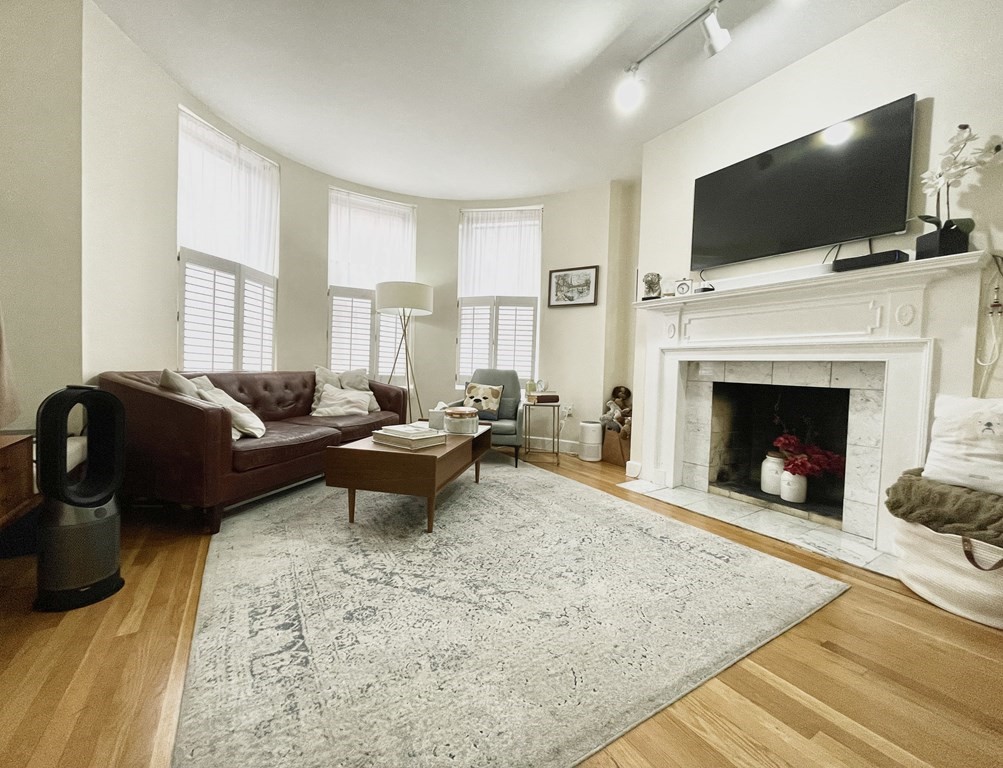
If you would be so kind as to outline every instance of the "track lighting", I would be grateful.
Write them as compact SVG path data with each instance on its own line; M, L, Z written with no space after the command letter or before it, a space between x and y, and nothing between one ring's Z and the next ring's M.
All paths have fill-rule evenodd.
M716 2L702 19L701 23L704 34L706 38L706 49L709 55L713 56L725 48L731 42L731 36L729 31L721 27L717 15L717 9L720 2Z
M642 103L644 96L643 84L638 75L638 68L644 61L662 47L696 22L700 21L705 36L707 53L712 56L724 49L731 41L730 32L721 26L717 16L717 10L723 0L716 0L692 15L625 68L625 75L616 88L613 100L620 111L627 113L634 111Z
M615 104L620 111L628 114L636 110L644 100L644 91L643 84L638 75L638 65L634 64L627 69L624 77L617 86L614 96Z

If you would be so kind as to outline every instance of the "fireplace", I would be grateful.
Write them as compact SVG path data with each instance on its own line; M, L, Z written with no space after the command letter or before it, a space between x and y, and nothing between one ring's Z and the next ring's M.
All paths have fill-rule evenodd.
M749 498L797 516L813 518L841 528L844 493L843 473L824 473L809 478L807 499L800 503L783 500L778 493L762 491L761 470L764 457L770 452L776 453L775 440L782 435L795 435L804 443L846 457L850 390L845 388L824 388L724 382L714 382L712 391L711 432L708 479L711 491L739 498Z
M980 320L979 296L990 258L977 252L879 267L858 273L805 274L825 268L798 269L787 275L770 274L771 284L754 284L755 277L715 281L716 292L638 302L632 455L627 474L671 488L682 486L708 492L712 481L719 484L723 465L729 474L748 461L750 479L757 461L750 446L748 460L725 458L715 449L723 438L720 415L715 419L714 401L727 402L731 397L728 386L741 384L843 391L846 402L846 470L841 513L842 530L864 538L880 551L894 552L891 517L884 507L884 492L905 469L923 465L934 395L939 392L970 396L975 378L975 349Z
M873 510L879 501L876 468L880 462L881 435L876 426L883 422L884 363L872 361L786 361L693 361L687 367L685 424L687 428L683 446L681 485L703 491L715 488L742 495L738 484L772 508L829 523L836 521L846 531L873 540ZM822 447L846 456L847 482L818 481L807 505L792 506L778 499L762 496L758 490L760 464L773 440L785 428L804 438L810 438Z

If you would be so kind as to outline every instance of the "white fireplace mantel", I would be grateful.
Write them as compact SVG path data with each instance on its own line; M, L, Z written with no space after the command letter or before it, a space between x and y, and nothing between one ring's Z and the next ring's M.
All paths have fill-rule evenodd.
M881 494L906 469L923 464L934 393L971 395L976 376L975 363L980 291L991 258L983 251L859 270L780 280L705 293L638 302L637 329L632 456L627 468L630 475L673 487L683 482L682 454L686 425L686 370L691 361L768 361L790 363L828 361L882 362L885 367L883 425L880 473ZM874 540L878 550L893 551L888 514L879 503L874 510Z

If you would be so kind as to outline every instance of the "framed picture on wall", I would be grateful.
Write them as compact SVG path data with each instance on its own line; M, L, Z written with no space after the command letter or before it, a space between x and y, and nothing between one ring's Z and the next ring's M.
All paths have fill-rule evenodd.
M597 287L598 265L592 266L549 271L549 280L548 306L554 307L597 304Z

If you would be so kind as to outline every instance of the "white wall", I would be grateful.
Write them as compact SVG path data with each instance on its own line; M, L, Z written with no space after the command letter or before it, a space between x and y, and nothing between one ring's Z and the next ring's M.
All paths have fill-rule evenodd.
M81 360L81 285L80 280L81 212L81 12L79 0L8 0L3 3L0 30L0 144L0 308L5 320L5 339L21 415L8 429L21 430L32 429L38 404L49 393L79 379Z
M176 324L178 275L176 231L178 105L187 96L160 68L156 66L89 0L83 3L82 192L82 316L81 333L82 365L74 380L90 381L104 370L150 370L177 366L178 333Z
M597 420L602 412L604 379L603 374L607 310L616 299L610 297L608 290L610 271L609 254L611 189L609 184L600 184L576 191L544 198L543 249L543 279L541 285L541 326L539 358L539 377L547 380L551 388L559 392L563 403L574 405L574 414L566 420L562 434L562 443L578 441L578 426L581 420ZM598 265L597 305L547 307L549 270Z
M958 123L968 122L984 140L1003 134L1003 58L999 54L999 42L1003 37L1003 21L995 0L973 0L961 4L947 0L912 0L657 138L644 147L639 270L658 272L672 279L689 274L693 181L699 176L910 93L918 94L911 214L934 210L919 188L919 174L938 161ZM972 249L1003 250L1003 167L989 169L952 194L952 215L974 217L977 227L970 240ZM825 249L758 260L713 271L714 279L820 263ZM874 248L914 250L916 236L924 230L915 222L906 235L878 238ZM636 339L635 381L641 382L644 340ZM1003 396L1003 370L999 368L988 395ZM844 247L841 258L866 252L866 243ZM946 333L944 318L933 318L930 333ZM971 333L971 323L964 324L958 332Z

